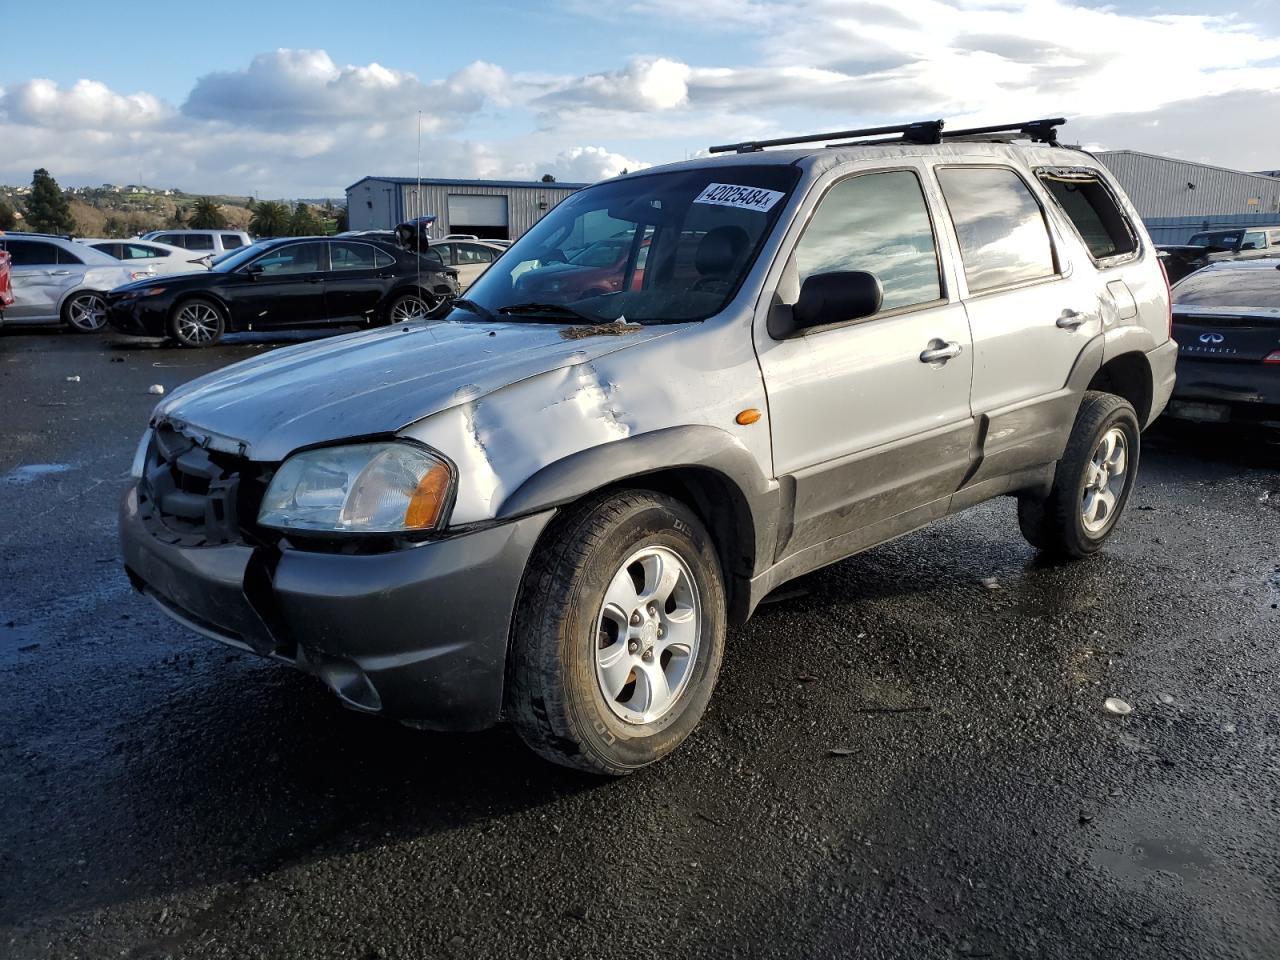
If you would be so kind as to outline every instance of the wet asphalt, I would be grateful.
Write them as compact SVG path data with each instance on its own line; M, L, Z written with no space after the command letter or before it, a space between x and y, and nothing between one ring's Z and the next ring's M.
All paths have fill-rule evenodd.
M312 679L187 633L130 590L117 558L114 508L158 384L168 387L284 341L248 336L206 352L180 352L133 340L0 330L0 958L139 957L329 958L503 957L1278 957L1280 945L1280 444L1267 435L1159 427L1147 436L1139 486L1106 552L1079 565L1044 565L1018 535L1012 501L996 501L808 577L778 594L745 628L732 631L717 694L698 732L669 760L622 781L594 780L541 763L506 729L460 736L425 734L346 711ZM1127 717L1105 711L1107 696L1133 705Z

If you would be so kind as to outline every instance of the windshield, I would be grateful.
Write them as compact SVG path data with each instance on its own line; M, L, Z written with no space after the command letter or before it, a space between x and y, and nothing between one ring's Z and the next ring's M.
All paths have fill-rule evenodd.
M1263 309L1280 308L1280 269L1259 268L1224 270L1203 270L1191 275L1176 285L1173 291L1175 305L1190 305Z
M467 290L466 298L492 315L548 322L595 320L658 323L700 320L719 312L735 295L782 210L800 175L792 165L724 165L717 169L699 168L661 174L622 176L567 197L514 244ZM474 320L478 311L459 311L452 316Z
M1234 249L1241 239L1241 234L1238 230L1233 232L1199 233L1193 235L1188 241L1188 245L1226 250Z
M256 244L251 244L232 253L223 255L212 262L211 270L215 272L229 273L263 253L262 247Z

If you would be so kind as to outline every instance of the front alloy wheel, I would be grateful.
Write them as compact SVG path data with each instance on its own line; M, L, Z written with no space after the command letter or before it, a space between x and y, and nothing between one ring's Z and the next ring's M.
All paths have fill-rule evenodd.
M175 309L171 323L171 331L175 340L183 347L197 348L211 345L217 342L223 334L225 325L221 311L214 305L202 300L190 300L181 304Z
M442 298L416 294L405 294L397 298L392 304L388 312L389 322L393 324L425 319L430 314L439 306Z
M99 331L106 325L106 305L102 294L90 291L75 294L69 301L64 310L65 320L74 331L82 333L91 333Z

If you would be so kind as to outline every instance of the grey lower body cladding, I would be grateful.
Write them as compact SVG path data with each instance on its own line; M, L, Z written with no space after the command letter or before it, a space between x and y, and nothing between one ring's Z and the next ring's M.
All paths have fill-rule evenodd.
M239 542L188 548L156 538L139 513L137 486L131 486L120 503L120 533L125 566L134 585L185 626L236 648L285 661L322 679L350 707L441 730L480 730L500 720L510 623L527 560L551 511L400 550L357 555L270 548Z

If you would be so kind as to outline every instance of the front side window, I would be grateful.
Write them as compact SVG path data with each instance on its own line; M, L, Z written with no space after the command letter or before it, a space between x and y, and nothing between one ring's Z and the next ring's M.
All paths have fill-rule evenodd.
M458 263L491 263L494 258L494 251L487 247L476 245L461 244L457 247L459 255Z
M122 245L117 243L101 243L92 245L94 248L104 253L117 259L126 259L125 254L122 249Z
M332 262L331 269L335 271L352 270L373 270L376 265L374 248L365 244L346 242L334 242L329 245Z
M956 230L969 291L975 293L1008 285L1051 277L1056 271L1051 242L1042 210L1025 182L1012 170L999 167L949 167L937 169L938 178Z
M210 251L214 250L213 236L206 234L190 234L185 237L185 247L190 250L201 251Z
M883 311L935 301L943 296L934 233L919 179L911 171L891 171L851 177L835 185L823 198L794 251L799 283L814 274L841 271L862 271L872 273L880 280L883 290Z
M1267 247L1266 234L1262 232L1246 232L1241 243L1240 250L1261 250Z
M255 266L261 267L264 275L275 277L314 273L326 269L325 244L321 242L291 244L274 249L253 262Z
M1101 260L1135 253L1138 247L1136 233L1112 193L1097 173L1086 170L1046 170L1038 173L1042 183L1072 223L1094 259Z
M133 244L123 244L123 259L130 260L136 260L162 258L166 256L165 252L157 248Z
M615 178L576 193L563 200L508 249L467 291L467 299L490 313L509 318L560 322L565 319L608 322L663 323L701 320L720 312L738 291L791 196L801 172L792 165L764 162L757 164L721 164ZM476 313L459 309L452 317L474 319ZM603 241L612 241L603 248L590 249Z
M183 236L174 234L162 234L153 238L158 242L180 247L185 249L187 245Z

